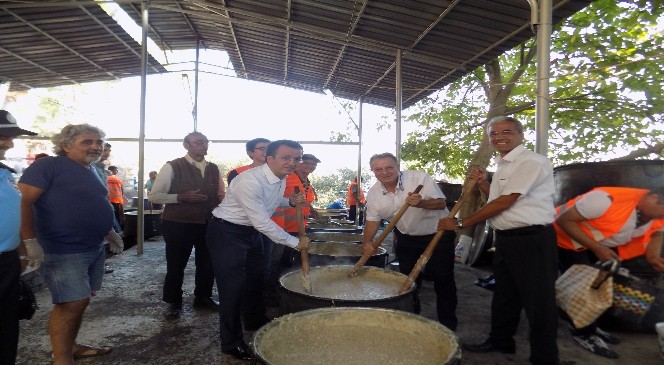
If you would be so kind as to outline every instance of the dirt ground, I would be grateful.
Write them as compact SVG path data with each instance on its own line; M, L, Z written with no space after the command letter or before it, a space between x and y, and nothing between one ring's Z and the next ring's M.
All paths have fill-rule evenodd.
M86 312L78 340L82 343L113 346L114 350L109 355L94 359L78 360L79 364L144 364L148 365L181 364L222 364L233 365L250 363L231 358L221 353L218 332L218 316L216 312L192 310L194 266L192 255L185 280L185 305L182 317L175 321L163 320L164 305L161 301L161 288L166 269L163 242L159 236L144 244L144 254L137 256L135 247L107 260L114 272L105 276L102 290L97 293ZM621 344L611 347L622 356L615 360L606 359L589 353L572 343L565 323L560 322L558 346L562 365L627 364L649 365L662 364L656 335L652 333L613 333L623 340ZM488 276L488 265L478 268L457 264L456 273L459 301L458 313L459 325L456 333L461 342L475 342L485 339L489 326L489 308L492 292L474 285L476 278ZM48 289L36 293L40 308L30 321L21 321L21 334L19 348L19 361L24 365L50 364L50 345L46 327L48 315L52 306ZM516 337L517 351L516 355L462 353L463 365L511 365L528 363L527 321L523 318ZM421 294L423 317L436 320L432 283L425 281ZM270 308L267 314L273 317L278 315L276 308ZM253 333L246 331L246 342L250 343Z

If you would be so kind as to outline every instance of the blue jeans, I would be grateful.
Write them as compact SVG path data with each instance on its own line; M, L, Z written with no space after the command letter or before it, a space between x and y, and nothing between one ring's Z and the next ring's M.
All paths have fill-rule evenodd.
M89 298L92 291L100 291L104 273L104 264L106 256L104 246L100 245L96 250L78 253L60 254L53 254L45 253L44 257L44 261L39 270L45 282L51 293L53 304L57 304L76 301Z

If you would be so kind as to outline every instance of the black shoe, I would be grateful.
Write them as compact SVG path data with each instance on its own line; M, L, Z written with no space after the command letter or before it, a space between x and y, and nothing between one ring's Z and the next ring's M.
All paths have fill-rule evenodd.
M620 340L609 333L603 330L596 326L596 330L595 334L605 342L608 344L612 344L616 345L620 343L621 342Z
M105 269L104 273L107 274L115 272L113 271L115 270L111 268L107 265L105 265Z
M609 349L607 345L599 336L595 335L587 335L583 336L572 336L573 341L580 346L589 351L600 356L612 359L616 359L620 356L614 351Z
M253 358L246 345L238 345L238 346L232 349L228 350L222 350L222 353L235 357L236 359L243 360L250 360Z
M206 309L218 311L219 309L219 303L211 298L209 297L196 296L194 299L193 303L193 307L197 309Z
M479 353L499 352L506 354L515 354L515 346L498 346L494 345L490 339L488 339L483 342L479 344L463 344L462 348L470 352Z
M171 320L179 318L181 314L182 310L182 304L180 303L168 303L167 309L164 311L164 315L167 320Z
M245 331L255 331L271 321L270 319L265 316L261 318L248 321L249 320L245 320L244 327Z

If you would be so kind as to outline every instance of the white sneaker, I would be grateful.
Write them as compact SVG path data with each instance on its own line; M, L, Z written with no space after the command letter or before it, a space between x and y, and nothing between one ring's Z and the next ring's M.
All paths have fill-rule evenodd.
M577 344L589 351L593 353L603 357L615 359L619 357L617 353L609 349L606 343L598 336L593 334L593 335L576 336L572 336L573 341Z

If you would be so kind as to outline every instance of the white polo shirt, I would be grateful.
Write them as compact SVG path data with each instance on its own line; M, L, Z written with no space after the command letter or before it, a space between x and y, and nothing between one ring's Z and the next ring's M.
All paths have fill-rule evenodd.
M414 191L419 184L424 186L420 192L422 199L436 199L445 197L438 185L430 175L421 171L402 171L399 175L397 188L394 193L388 192L380 182L375 183L368 191L366 197L367 202L365 215L367 221L379 221L383 219L390 221L403 205L410 192ZM437 231L437 222L449 213L448 209L436 210L409 207L395 227L402 233L417 236L433 234Z

